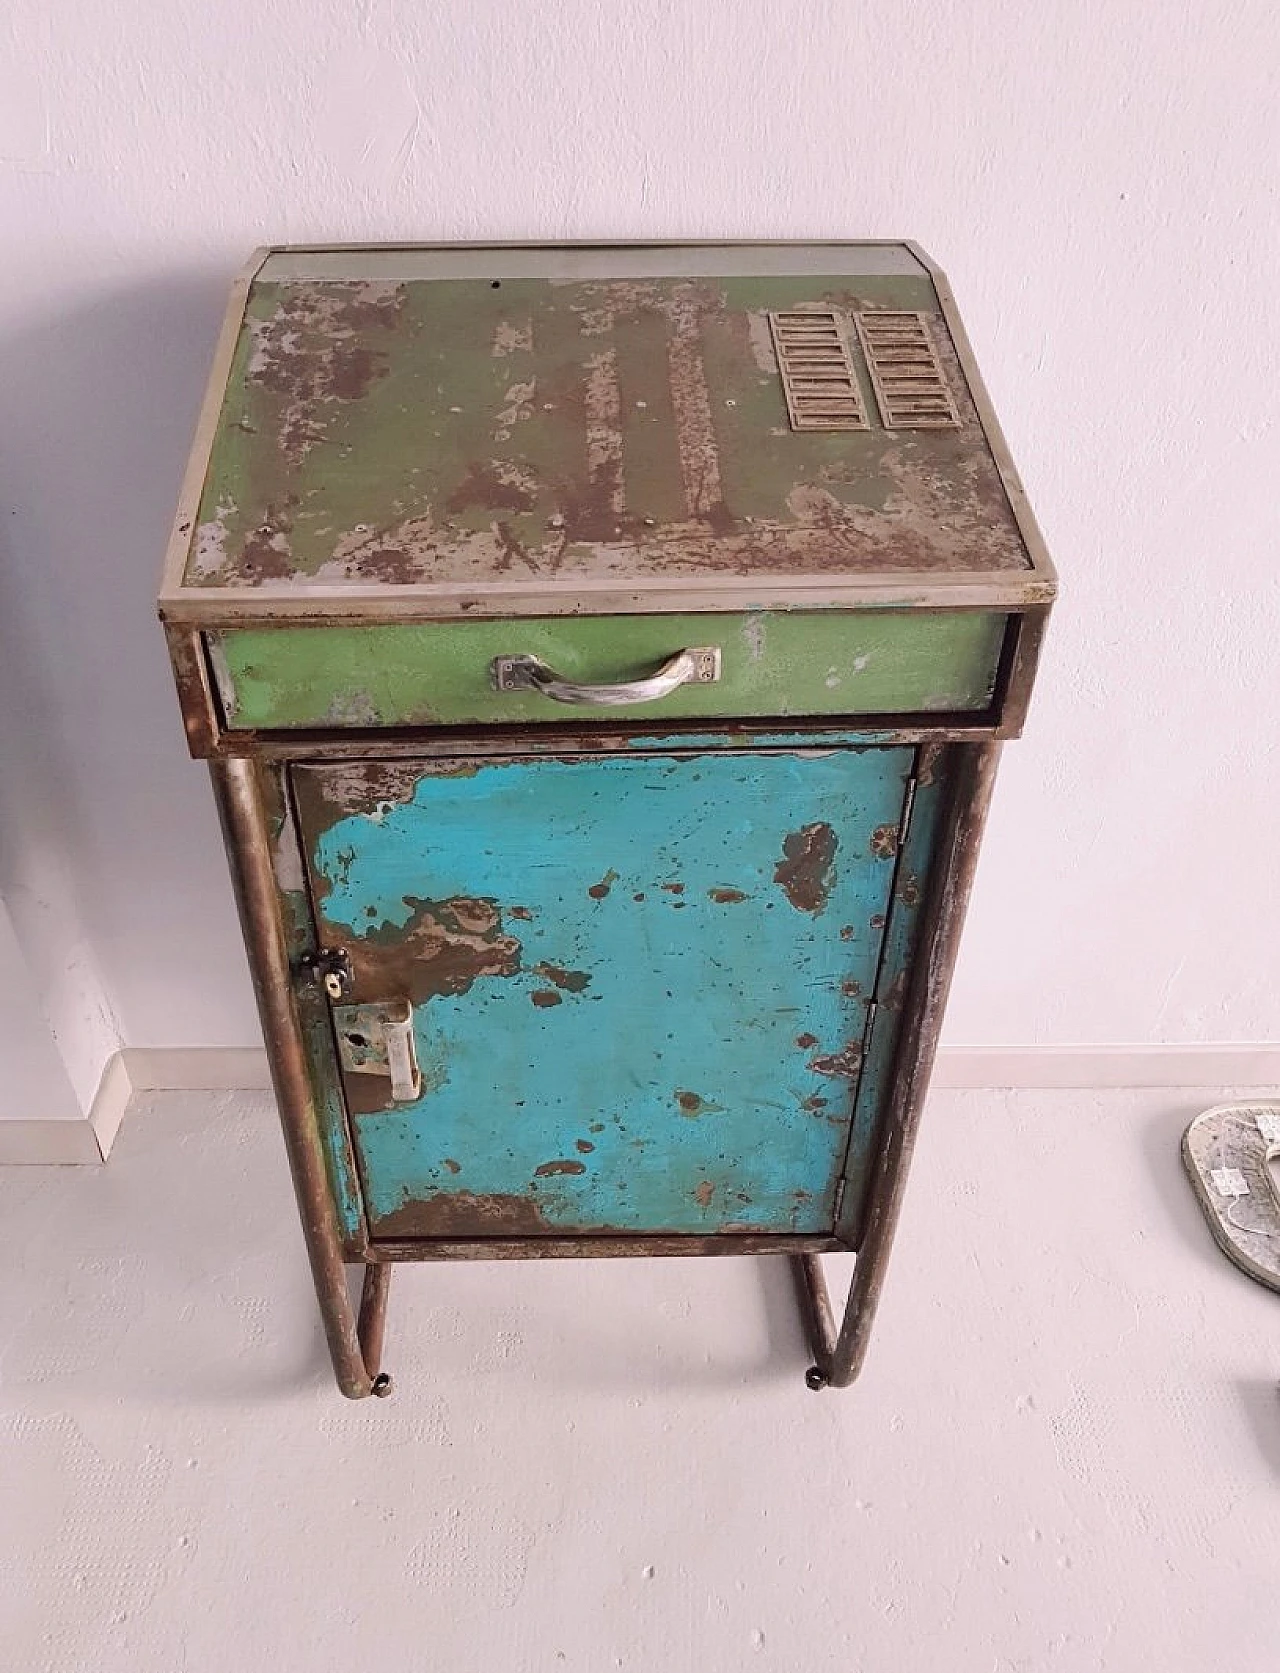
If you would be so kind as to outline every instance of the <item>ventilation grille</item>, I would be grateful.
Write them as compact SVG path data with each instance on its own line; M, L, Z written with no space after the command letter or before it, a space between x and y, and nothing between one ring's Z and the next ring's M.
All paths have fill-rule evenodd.
M792 429L799 431L865 430L870 427L841 317L832 309L768 313Z
M918 312L876 311L856 315L856 325L866 356L882 419L887 429L958 428L959 419L928 328L926 316Z

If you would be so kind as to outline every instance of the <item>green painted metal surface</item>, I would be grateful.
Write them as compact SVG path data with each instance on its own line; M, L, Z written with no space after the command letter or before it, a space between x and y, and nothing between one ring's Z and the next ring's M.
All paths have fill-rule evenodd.
M579 579L881 573L917 575L1025 570L1029 563L929 278L923 274L552 281L541 279L259 281L253 285L215 437L185 578L189 586L289 590L315 582L328 586L519 581L558 592ZM867 431L801 432L791 429L767 314L817 306L838 310L871 423ZM884 308L923 312L961 422L956 430L885 430L852 322Z
M608 682L641 678L684 647L718 645L723 655L722 678L715 684L686 686L636 712L665 718L827 715L983 709L991 698L1007 618L984 612L820 612L564 618L232 630L212 637L215 669L229 726L254 729L565 720L576 715L620 717L620 709L566 707L537 693L496 691L489 666L496 655L536 654L573 682Z
M355 971L352 1003L411 997L424 1090L418 1102L393 1105L388 1082L360 1074L346 1080L372 1234L411 1237L620 1232L829 1231L847 1144L869 996L875 982L912 750L883 748L815 753L612 756L469 763L354 764L293 770L321 940L348 951Z

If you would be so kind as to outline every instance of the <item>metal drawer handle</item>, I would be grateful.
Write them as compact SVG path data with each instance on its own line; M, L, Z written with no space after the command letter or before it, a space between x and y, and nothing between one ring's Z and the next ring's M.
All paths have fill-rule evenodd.
M499 691L532 689L555 701L578 705L621 706L648 702L668 695L683 685L694 683L714 683L719 680L721 671L721 652L719 647L685 648L666 661L649 677L631 682L615 684L579 684L562 678L538 658L528 655L495 658L491 666L494 684Z

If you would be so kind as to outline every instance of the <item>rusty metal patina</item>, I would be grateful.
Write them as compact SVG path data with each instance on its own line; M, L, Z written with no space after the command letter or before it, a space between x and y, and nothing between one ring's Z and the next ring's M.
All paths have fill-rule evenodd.
M915 1138L1000 741L1020 732L1056 583L944 277L914 246L837 245L261 250L234 287L174 524L160 600L191 753L210 759L308 1251L339 1387L352 1398L388 1391L381 1358L390 1264L399 1260L756 1253L792 1255L813 1350L809 1387L847 1384L865 1354ZM837 1325L817 1254L841 1249L858 1257L847 1307ZM717 680L657 691L682 656L715 652ZM511 690L499 673L532 659L555 675ZM365 1263L358 1317L343 1260ZM638 714L595 703L601 687Z
M257 282L251 287L185 576L189 586L264 588L537 578L561 584L584 578L848 571L1025 571L1029 562L928 275L588 281L447 279ZM793 431L769 325L770 312L818 307L854 323L865 313L910 310L926 318L959 423L954 430Z
M796 910L816 915L825 908L830 890L838 838L831 825L816 822L788 835L783 840L783 858L775 869L774 880L783 890L790 903Z

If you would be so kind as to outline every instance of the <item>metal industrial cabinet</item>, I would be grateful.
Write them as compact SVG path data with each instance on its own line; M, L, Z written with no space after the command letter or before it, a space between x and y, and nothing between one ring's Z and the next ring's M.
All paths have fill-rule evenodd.
M160 602L192 753L211 762L303 1222L339 1386L353 1398L390 1387L380 1365L389 1276L397 1260L492 1257L778 1253L793 1256L813 1347L810 1387L849 1383L863 1358L918 1123L1000 742L1020 732L1055 583L940 272L909 244L280 248L258 253L234 291L179 508ZM834 1321L818 1257L833 1249L858 1252L844 1321ZM348 1301L344 1263L364 1263L360 1317Z

